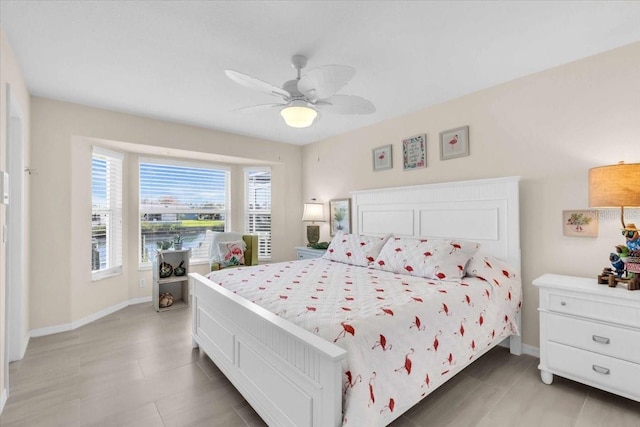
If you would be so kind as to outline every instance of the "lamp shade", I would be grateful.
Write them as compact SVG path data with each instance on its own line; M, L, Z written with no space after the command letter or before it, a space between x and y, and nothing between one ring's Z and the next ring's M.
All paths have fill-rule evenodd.
M288 126L296 128L305 128L311 126L318 114L316 110L308 106L306 102L298 100L292 102L281 110L280 113Z
M309 221L313 222L317 221L321 222L325 221L324 216L324 207L322 203L305 203L304 208L303 215L301 221Z
M595 208L640 207L640 163L630 164L621 163L614 165L593 168L589 170L589 206Z

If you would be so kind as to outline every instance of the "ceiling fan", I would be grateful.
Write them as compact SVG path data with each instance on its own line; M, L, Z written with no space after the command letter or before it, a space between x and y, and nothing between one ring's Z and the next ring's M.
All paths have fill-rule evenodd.
M284 83L282 88L276 86L246 74L227 69L225 73L231 80L243 86L260 91L267 94L281 98L281 102L244 107L236 110L242 112L276 108L280 108L280 113L289 127L304 128L312 125L319 112L342 114L370 114L375 112L375 106L367 99L357 96L336 94L355 74L355 69L349 66L339 65L327 65L314 68L301 76L301 71L307 64L307 58L302 55L294 55L291 60L292 65L297 71L297 77Z

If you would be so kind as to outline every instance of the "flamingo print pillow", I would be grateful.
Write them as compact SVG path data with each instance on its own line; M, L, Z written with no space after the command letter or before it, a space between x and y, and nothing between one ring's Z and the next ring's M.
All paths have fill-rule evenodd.
M467 276L476 277L493 285L500 286L506 281L517 276L516 272L510 265L499 259L491 256L478 254L472 257L467 267Z
M403 274L439 280L460 282L461 278L465 276L465 268L472 256L478 251L480 244L474 242L451 240L427 239L391 238L386 243L373 263L372 268Z
M244 265L244 251L245 245L244 241L234 241L232 242L222 242L218 243L218 247L220 255L220 263L221 267L235 266L240 265Z
M348 264L367 267L374 260L389 237L390 236L380 237L368 236L353 234L347 234L342 231L338 231L329 246L323 258L329 260L340 262Z

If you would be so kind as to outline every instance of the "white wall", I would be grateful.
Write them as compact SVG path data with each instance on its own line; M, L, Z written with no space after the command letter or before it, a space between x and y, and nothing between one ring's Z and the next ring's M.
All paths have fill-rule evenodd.
M349 192L355 190L504 176L521 176L521 238L524 293L523 326L523 343L538 347L537 290L530 284L534 278L546 272L594 277L608 264L608 255L615 245L625 242L620 233L619 211L607 211L608 217L601 220L599 238L564 237L562 233L562 210L588 208L588 168L620 162L640 163L640 42L523 78L399 118L305 146L303 156L303 201L315 197L322 201L349 196ZM439 161L439 132L465 125L470 127L470 157ZM422 133L427 133L427 169L402 171L402 138ZM393 144L393 169L373 173L371 148ZM640 209L626 211L627 222L640 223ZM321 240L329 240L329 228L326 222L321 228Z
M128 154L125 159L125 170L124 275L91 283L90 265L91 195L91 144L95 143L146 154L181 156L193 159L213 159L250 164L270 164L272 171L273 261L295 259L294 246L300 244L299 230L302 204L301 197L301 147L156 120L41 98L32 97L32 167L38 168L38 174L32 178L31 199L34 213L31 217L32 245L30 254L32 283L31 304L31 329L49 328L72 323L125 301L151 295L151 271L138 269L137 154ZM235 181L234 195L241 200L232 200L232 217L234 228L242 226L242 190L238 181L242 179L241 165L235 165L231 171ZM140 278L145 278L146 287L141 289L138 285ZM206 266L198 266L195 271L206 272Z

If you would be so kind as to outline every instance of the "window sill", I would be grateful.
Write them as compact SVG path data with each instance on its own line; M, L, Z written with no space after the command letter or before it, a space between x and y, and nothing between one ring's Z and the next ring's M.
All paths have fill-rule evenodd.
M108 268L109 269L100 270L92 272L92 276L91 281L94 282L121 275L123 274L123 269L121 265L116 267Z

